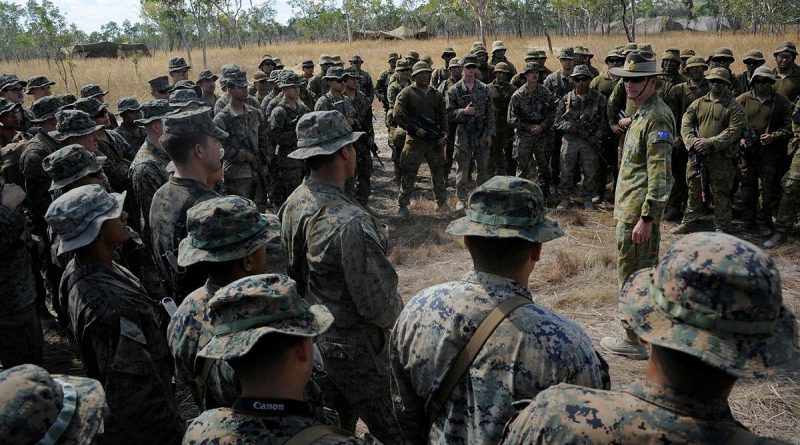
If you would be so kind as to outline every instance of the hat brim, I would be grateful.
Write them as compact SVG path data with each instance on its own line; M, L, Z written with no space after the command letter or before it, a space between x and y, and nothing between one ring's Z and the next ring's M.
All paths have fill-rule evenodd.
M185 66L173 68L168 70L169 73L180 71L192 69L190 65L185 65Z
M197 355L203 357L225 360L241 357L247 354L263 336L270 334L279 334L302 337L315 337L327 331L333 323L333 317L329 310L323 305L311 305L308 313L303 318L295 317L275 323L271 326L267 326L221 335L215 335Z
M240 259L250 254L259 248L280 237L280 223L275 215L269 215L261 214L267 221L262 230L251 236L234 244L212 249L201 249L193 246L189 237L184 238L179 244L177 263L182 267L187 267L200 262L223 262L233 260Z
M86 129L78 131L74 131L63 133L56 131L50 134L54 139L60 142L64 141L70 137L78 137L87 135L95 132L105 127L102 125L96 125Z
M198 78L198 83L201 81L209 81L216 82L219 78L219 76L215 75L210 76L212 77Z
M125 112L130 111L141 111L141 106L134 108L130 108L118 109L116 113L115 113L116 115L120 115Z
M800 364L800 350L794 346L795 325L796 321L790 310L782 305L778 326L772 334L762 335L746 335L704 330L688 324L672 316L653 303L649 291L653 273L651 269L643 269L633 274L626 282L621 291L620 307L623 319L640 338L652 344L682 352L693 356L708 364L737 377L762 377L771 375L781 370L796 369Z
M68 240L60 239L58 250L58 256L85 246L93 242L97 237L104 221L116 218L121 215L127 191L120 193L111 193L111 196L117 201L116 206L111 209L106 213L94 219L81 234Z
M777 82L777 80L774 76L770 76L761 74L754 74L749 81L748 84L752 84L755 79L760 78L769 80L773 84Z
M500 227L472 221L466 216L450 222L446 228L446 232L452 235L461 236L475 236L491 238L521 238L534 243L542 243L550 241L563 236L565 233L556 220L546 217L543 222L527 227Z
M52 181L49 191L52 191L60 189L90 174L99 172L102 168L108 157L100 155L96 157L95 164L67 178L57 181Z
M779 54L783 52L787 52L796 56L798 53L796 49L794 49L787 47L777 48L773 53L773 56L777 56L777 54Z
M647 77L655 76L659 75L659 71L638 72L634 72L628 71L623 68L619 67L609 68L608 72L613 75L619 77L626 77L630 78Z
M174 112L175 111L171 110L170 111L162 115L152 116L148 118L144 118L133 121L137 124L142 125L146 125L156 120L164 119L165 118L174 113Z
M44 122L50 119L55 118L55 114L56 114L58 110L54 110L53 112L45 114L44 116L38 118L34 118L36 117L30 119L30 122L35 123L39 123Z
M85 439L94 437L102 431L104 417L107 413L107 407L104 389L97 380L65 375L52 375L53 378L72 385L77 393L77 401L75 411L67 429L59 438L59 443L78 443Z
M747 63L749 61L760 62L766 62L766 59L762 57L760 58L758 57L748 56L742 59L742 61L743 63Z
M306 147L298 148L288 154L289 158L301 160L320 155L326 155L334 153L346 145L353 143L367 133L363 132L357 132L355 131L343 136L323 143Z
M31 91L32 90L36 88L40 88L52 86L56 85L56 82L52 81L48 81L50 82L40 85L32 85L28 84L25 89L25 93L28 94L32 94Z
M96 93L85 97L86 98L95 98L99 96L104 96L108 94L108 91L101 91L100 93Z
M684 70L697 67L701 67L705 70L709 69L708 68L708 65L704 63L693 63L691 64L687 64L684 68Z

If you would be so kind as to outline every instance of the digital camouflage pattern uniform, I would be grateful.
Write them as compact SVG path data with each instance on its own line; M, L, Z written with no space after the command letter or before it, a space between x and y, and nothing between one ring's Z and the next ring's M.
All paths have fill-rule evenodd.
M394 118L394 109L397 98L402 90L410 85L410 78L406 83L396 79L387 87L387 100L389 108L385 116L388 133L388 139L389 145L392 150L392 160L394 165L395 181L400 185L402 181L402 171L401 158L406 139L406 130L401 127ZM410 66L403 60L397 62L396 70L406 70L410 71Z
M30 231L23 210L22 203L14 209L0 205L0 249L3 253L0 257L0 293L3 297L0 301L0 362L5 369L24 363L41 363L44 340L39 316L34 304L37 296L33 268L28 246L31 242ZM0 177L0 195L6 185Z
M541 85L537 85L536 89L530 92L524 83L512 96L508 111L508 122L515 130L513 153L517 168L515 174L519 177L537 182L545 195L549 195L551 182L550 167L550 158L552 153L550 149L550 136L549 132L554 122L555 100L549 90ZM533 125L540 125L544 131L536 136L530 132ZM541 70L541 66L537 64L528 64L525 71L536 69Z
M299 99L294 106L289 105L283 97L270 114L268 121L270 142L276 147L277 166L276 171L275 185L272 195L273 204L280 207L296 187L302 183L304 171L304 163L300 160L289 158L288 154L297 149L297 142L296 127L297 123L302 116L310 111ZM294 77L287 77L281 81L281 85L287 86L300 80L295 74Z
M637 271L622 289L620 308L624 317L642 339L658 347L682 353L735 377L760 378L785 370L796 370L800 364L800 356L795 339L796 319L782 302L780 276L772 258L750 243L726 234L705 232L689 235L677 241L666 253L656 268ZM758 436L733 417L727 398L687 392L650 381L634 383L624 391L605 391L568 385L558 385L541 392L534 400L519 403L518 415L507 425L502 444L647 443L781 444L785 442ZM684 369L684 376L701 370Z
M372 102L362 90L355 90L355 94L351 97L346 90L344 95L350 99L355 111L353 118L355 122L352 130L366 133L365 137L358 140L354 143L357 155L356 175L348 186L354 190L347 190L354 194L356 198L362 205L366 205L371 194L371 177L373 170L373 162L370 144L374 144L374 134ZM345 77L354 76L358 75L354 67L345 71Z
M609 387L608 365L596 352L588 337L577 324L537 304L527 287L509 278L473 269L461 279L425 289L412 298L400 314L390 339L390 361L392 369L392 391L396 411L407 442L415 444L461 444L498 443L504 425L514 412L511 402L520 398L531 397L549 386L564 382L605 389ZM536 185L525 179L496 175L470 194L468 216L451 222L446 231L455 236L475 236L487 238L517 238L531 242L544 243L564 235L557 222L546 217L543 195ZM495 307L514 297L522 297L531 301L512 312L497 326L445 402L441 411L429 429L427 406L431 395L441 383L449 368L481 323Z
M151 231L151 243L164 289L178 304L185 295L202 285L205 277L200 274L189 271L178 273L177 257L179 243L186 235L186 213L194 204L219 196L214 190L205 184L192 179L176 177L172 174L167 182L156 191L151 203L149 219ZM228 134L217 128L203 109L171 115L164 119L164 130L166 134L178 134L188 132L201 132L211 135L219 140L224 140Z
M391 108L388 102L388 96L387 91L390 83L389 78L393 76L395 70L391 66L382 72L381 72L376 81L375 86L375 95L382 104L385 112L387 112ZM399 59L398 53L390 53L387 62L390 63Z
M104 417L108 415L108 410L103 389L96 380L74 376L50 374L44 369L36 365L26 364L7 369L0 373L0 418L4 419L0 427L0 436L8 444L28 444L49 443L62 445L73 444L92 444L100 442L98 437L104 430Z
M318 64L320 67L320 72L310 79L307 84L308 90L318 98L326 94L329 89L327 82L323 78L326 74L327 70L332 66L334 62L330 56L324 54L319 57Z
M130 444L152 443L174 444L180 441L182 427L173 395L172 380L174 373L174 363L164 336L167 322L166 312L149 297L138 279L129 271L115 262L111 270L94 263L83 261L76 256L67 266L62 279L59 293L69 316L74 343L77 347L87 376L102 382L111 414L105 425L105 439L111 443ZM65 253L91 243L99 235L99 225L95 222L117 217L121 214L125 195L110 195L99 185L88 185L71 190L54 201L49 208L46 217L53 230L61 236L60 252Z
M30 206L33 222L33 232L40 236L46 235L47 224L44 219L44 215L51 201L49 190L51 180L42 167L42 160L60 148L61 144L44 131L40 129L27 144L20 157L20 167L24 179L28 202ZM58 108L62 105L60 100L54 96L47 96L36 101L31 108L33 116L32 121L35 124L54 118Z
M140 148L145 141L147 134L144 129L135 124L128 124L123 121L113 131L124 138L133 152L134 153ZM117 110L117 114L120 115L126 111L140 111L141 107L138 101L132 97L124 97L118 101Z
M334 326L316 342L323 356L328 373L327 379L320 381L328 405L340 413L343 428L353 431L357 417L364 421L372 434L387 443L401 442L402 438L393 414L390 397L387 341L389 333L403 304L397 292L397 274L387 257L388 235L385 228L348 194L338 187L317 183L309 178L296 189L280 209L281 240L287 260L289 274L298 284L299 292L311 303L324 304L334 316ZM312 112L303 116L297 125L298 147L291 156L298 159L335 152L359 138L362 133L352 132L340 112Z
M401 90L395 101L393 111L393 121L405 131L405 142L399 157L402 177L400 186L399 203L401 208L407 207L410 203L419 166L426 161L430 169L434 195L437 205L441 206L446 203L446 173L445 142L440 140L434 140L429 137L420 137L415 134L419 126L413 122L420 115L424 116L433 122L439 132L448 133L448 115L444 98L441 93L429 86L423 89L413 83Z
M247 356L258 341L272 333L298 337L313 337L323 334L330 326L333 320L331 315L324 306L318 305L311 306L298 295L295 282L285 276L267 274L242 278L220 289L209 302L208 315L210 328L216 331L226 330L228 334L211 337L199 355L208 360L227 360ZM239 397L233 401L230 408L220 408L206 411L191 423L183 440L183 444L282 444L307 428L320 424L312 420L313 408L303 401L284 399ZM316 444L380 444L368 434L364 439L359 439L342 430L334 430L312 442ZM238 327L237 324L245 324L246 328Z
M495 71L504 70L508 75L504 83L499 83L497 77L488 87L492 97L495 120L496 133L492 142L491 151L487 167L489 177L496 175L515 175L516 167L513 157L513 151L514 128L509 125L507 121L508 110L511 97L517 88L508 82L512 74L503 61L495 65Z
M103 170L106 175L113 190L119 192L131 190L131 185L128 172L133 155L130 147L121 136L114 132L101 129L102 131L98 132L97 151L107 158ZM75 102L75 109L84 112L92 117L107 109L107 105L94 98L82 98Z
M711 154L704 156L708 187L714 200L714 226L716 230L726 231L730 230L731 217L730 196L733 185L735 170L735 162L739 149L739 140L746 123L746 118L743 108L731 95L728 90L718 99L711 98L710 93L696 100L691 104L682 118L681 133L687 151L698 138L709 138L713 143ZM702 214L701 181L700 175L695 175L697 169L690 161L687 166L688 199L682 225L694 224ZM710 71L706 78L713 76L722 76L720 67ZM726 72L724 79L729 79Z

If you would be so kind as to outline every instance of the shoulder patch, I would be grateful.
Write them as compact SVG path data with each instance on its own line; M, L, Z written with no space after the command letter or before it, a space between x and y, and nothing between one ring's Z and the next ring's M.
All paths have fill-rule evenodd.
M670 132L666 131L658 131L656 135L655 141L657 142L664 141L671 141L672 139Z

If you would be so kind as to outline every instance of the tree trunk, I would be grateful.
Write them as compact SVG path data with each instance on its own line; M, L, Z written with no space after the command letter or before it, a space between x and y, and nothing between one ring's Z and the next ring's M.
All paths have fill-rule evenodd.
M631 34L632 38L631 42L636 41L636 22L637 18L636 9L636 0L631 0L631 6L632 24L631 22L632 27Z
M484 17L480 14L478 14L478 23L481 37L481 41L485 46L486 38L486 31L484 25Z

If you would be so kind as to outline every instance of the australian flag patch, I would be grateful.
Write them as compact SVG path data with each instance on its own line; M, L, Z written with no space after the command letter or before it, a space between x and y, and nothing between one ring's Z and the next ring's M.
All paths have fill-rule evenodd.
M667 131L659 131L656 135L655 141L657 142L662 141L671 141L671 134Z

